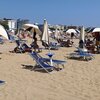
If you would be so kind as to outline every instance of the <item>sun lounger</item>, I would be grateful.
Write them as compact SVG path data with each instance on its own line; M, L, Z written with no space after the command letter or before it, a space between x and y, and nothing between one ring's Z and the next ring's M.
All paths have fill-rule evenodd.
M40 60L41 62L42 60L42 65L43 63L44 62L47 66L47 63L50 67L49 62L50 64L50 59L48 58L44 58L40 56L40 55L35 52L31 53L29 53L30 55L36 62ZM64 69L64 63L65 65L66 61L57 60L53 60L51 61L55 64L54 65L52 69L56 69L59 70L62 69L58 66L61 65L62 65ZM39 65L41 63L39 62L38 62Z
M87 60L92 60L94 57L94 55L88 52L80 50L79 48L78 51L79 52L73 53L70 54L70 58L84 58L82 59L89 61Z
M54 65L55 66L59 67L61 64L63 67L64 69L64 63L65 65L66 61L59 60L55 60L53 59L52 61ZM50 59L48 58L42 58L44 61L49 62L50 62Z
M57 50L58 50L59 46L58 47L57 43L52 42L51 41L49 45L43 41L42 40L42 44L46 49Z
M5 83L5 81L0 80L0 85L6 84Z
M17 46L14 48L14 52L16 53L20 53L31 52L32 51L31 47L29 47L26 43L21 40L17 40L15 41Z
M29 54L33 57L34 60L34 56L36 58L42 58L44 60L42 61L49 62L50 62L50 58L45 58L41 56L35 52ZM55 63L53 64L58 66L61 65L64 67L64 65L66 62L67 61L59 60L52 59L52 62Z
M48 73L50 73L53 69L54 71L54 67L50 65L46 62L44 62L44 60L40 57L37 56L35 52L33 53L29 53L32 58L36 61L36 64L34 68L32 68L36 71L37 70L44 70Z

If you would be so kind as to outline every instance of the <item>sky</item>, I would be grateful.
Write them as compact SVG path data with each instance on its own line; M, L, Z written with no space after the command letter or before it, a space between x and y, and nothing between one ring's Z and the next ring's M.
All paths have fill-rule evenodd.
M46 18L49 24L57 25L55 24L69 25L86 26L91 26L100 27L100 0L0 0L0 18L4 18L19 19L29 19L31 23L36 23L43 24L43 20Z

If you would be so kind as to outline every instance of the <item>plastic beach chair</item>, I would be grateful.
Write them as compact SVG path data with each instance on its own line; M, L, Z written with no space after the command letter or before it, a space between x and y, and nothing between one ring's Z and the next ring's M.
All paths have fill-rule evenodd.
M35 52L31 52L33 53L29 53L32 58L37 61L39 59L40 59L44 62L48 64L49 62L50 64L50 59L48 58L44 58L40 56L40 55ZM64 63L65 65L66 61L58 60L54 60L53 58L52 63L53 61L54 65L53 67L59 69L60 69L59 66L60 65L62 65L64 69Z
M16 40L15 42L16 42L17 47L14 48L14 50L16 53L20 53L31 52L32 51L31 47L28 46L24 41L20 40Z
M44 60L42 61L49 62L50 62L50 59L49 58L45 58L41 56L37 53L35 52L34 52L30 53L30 54L33 59L36 58L34 59L42 58ZM57 65L63 65L64 67L64 65L66 62L67 61L59 60L52 59L53 63Z
M94 55L88 52L80 51L79 51L75 53L71 53L70 56L72 58L82 58L87 61L90 60L92 60L94 57Z
M5 81L1 80L0 81L0 85L6 84L5 83Z
M50 73L52 70L53 72L54 66L49 65L46 61L45 63L42 58L36 55L35 51L34 53L30 53L31 57L36 61L36 67L34 67L35 72L37 70L43 70L43 69L48 73Z
M42 40L42 44L46 49L57 50L59 49L59 46L56 44L58 43L50 42L50 44L48 44L43 41Z

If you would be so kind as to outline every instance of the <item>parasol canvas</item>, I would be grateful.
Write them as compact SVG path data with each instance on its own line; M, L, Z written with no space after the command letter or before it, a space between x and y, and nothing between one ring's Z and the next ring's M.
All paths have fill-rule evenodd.
M23 27L26 31L30 31L34 33L35 31L37 34L41 34L42 33L37 25L31 24L24 24Z
M7 39L8 40L9 40L9 36L7 32L1 24L0 26L0 35Z

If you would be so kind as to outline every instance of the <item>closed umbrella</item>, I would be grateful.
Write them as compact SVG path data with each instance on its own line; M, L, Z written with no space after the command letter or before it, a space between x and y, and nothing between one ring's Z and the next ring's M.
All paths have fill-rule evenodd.
M44 26L43 30L42 41L49 45L49 38L48 29L48 25L46 20L44 20Z
M85 33L84 29L85 31L84 26L82 26L81 30L79 43L79 47L82 51L87 52L88 51L85 47Z
M80 41L81 39L84 43L85 38L85 34L84 27L82 25L80 36Z

